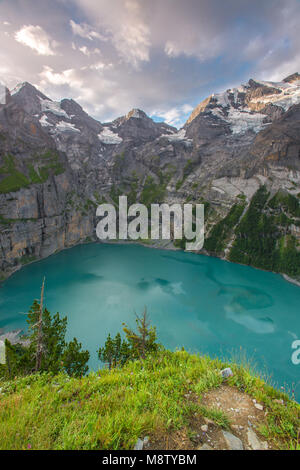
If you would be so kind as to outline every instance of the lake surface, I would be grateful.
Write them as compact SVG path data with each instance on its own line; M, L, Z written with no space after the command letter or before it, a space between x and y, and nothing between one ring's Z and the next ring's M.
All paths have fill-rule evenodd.
M3 283L0 289L0 327L6 331L19 328L26 330L26 314L34 298L39 298L42 279L46 276L45 304L52 313L59 312L68 317L68 339L76 336L91 353L90 366L95 369L99 367L96 350L103 345L108 333L115 334L122 329L122 322L135 326L134 312L141 313L146 305L152 322L157 328L159 339L167 348L174 349L184 347L190 351L231 358L245 354L259 369L272 377L272 382L277 386L296 390L296 398L300 401L300 365L294 365L291 360L293 340L300 339L300 288L285 281L281 276L211 258L190 253L157 250L135 245L89 244L81 245L25 267Z

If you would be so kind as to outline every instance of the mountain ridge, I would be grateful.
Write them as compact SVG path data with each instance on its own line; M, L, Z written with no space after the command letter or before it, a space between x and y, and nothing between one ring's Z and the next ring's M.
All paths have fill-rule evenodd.
M297 71L282 80L281 82L264 81L253 79L249 79L248 83L237 88L228 89L227 91L211 95L206 98L193 109L190 116L180 129L185 127L192 122L199 113L204 112L209 108L213 110L216 106L209 106L217 103L224 110L231 105L238 110L241 104L248 112L246 104L250 106L250 111L258 111L254 108L264 107L267 104L274 103L286 110L293 104L300 103L300 76ZM61 103L64 101L71 101L82 109L82 107L72 99L71 100L64 98L60 102L56 102L47 97L36 87L28 82L23 82L16 85L11 91L11 95L20 95L24 89L33 91L42 98L55 103ZM139 118L147 118L152 120L144 111L137 108L133 108L124 116L119 117L110 122L117 122L122 119ZM105 122L102 124L109 124L109 122ZM296 100L293 102L293 95ZM94 119L100 123L101 121Z

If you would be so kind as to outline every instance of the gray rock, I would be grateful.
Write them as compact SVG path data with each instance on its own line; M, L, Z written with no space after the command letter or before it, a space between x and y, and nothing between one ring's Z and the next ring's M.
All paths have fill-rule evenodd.
M144 440L141 440L139 437L134 447L134 450L143 450L144 444Z
M261 410L259 411L263 411L264 408L263 407L261 404L255 403L255 405L254 405L256 409Z
M227 368L221 371L221 373L222 377L224 378L228 378L233 376L233 373L231 369L229 368Z
M214 450L212 447L207 444L203 444L198 450L203 451L210 451Z
M268 450L269 448L268 442L265 441L261 442L262 451L263 450Z
M222 431L223 435L229 450L244 450L243 444L241 440L232 434L226 431Z
M204 420L207 425L215 425L214 421L206 417L204 417Z
M253 430L252 428L248 428L247 433L247 437L249 446L254 450L261 450L262 448L261 444L256 434Z

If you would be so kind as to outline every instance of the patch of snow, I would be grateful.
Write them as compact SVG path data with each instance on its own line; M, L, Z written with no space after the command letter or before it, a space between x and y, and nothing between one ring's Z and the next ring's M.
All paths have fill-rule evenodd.
M260 85L265 86L271 88L285 89L290 87L292 84L284 82L277 82L258 80L254 80L254 82Z
M61 121L56 124L56 129L60 132L70 131L73 132L80 132L80 130L76 128L73 124L63 121Z
M40 97L39 98L41 102L41 106L42 112L51 112L56 115L58 116L62 116L68 118L69 118L68 114L62 109L60 103L58 102L47 100L45 98L45 100Z
M230 102L228 97L228 93L227 92L223 92L225 93L215 94L212 95L216 100L219 106L224 107L228 107L230 106Z
M219 107L218 107L211 109L211 113L217 117L221 118L221 119L225 120L224 115L222 111Z
M116 145L120 144L123 140L120 136L112 131L107 127L105 127L99 135L98 133L98 137L101 142L107 145Z
M212 190L216 191L222 194L226 194L224 190L215 186L212 186L211 189Z
M252 99L247 105L244 100L239 98L239 93L247 93L249 90L249 84L228 90L223 93L213 94L212 97L214 101L213 106L208 106L206 112L210 113L220 119L228 123L231 127L233 134L243 134L250 130L256 133L260 132L266 125L263 121L267 115L262 113L259 109L263 109L266 105L271 104L276 105L286 111L292 106L296 104L300 104L300 80L296 80L292 83L280 82L270 82L254 80L257 85L267 87L270 89L274 88L277 92L269 95L265 94ZM180 140L180 133L177 138L174 135L173 141ZM204 114L203 118L208 118Z
M165 133L166 131L168 135L170 135L174 133L174 131L168 128L166 128L163 126L162 126L165 131Z
M187 145L192 145L193 141L194 140L186 138L186 130L184 129L182 129L176 133L170 134L163 134L161 137L167 138L169 142L173 143L176 142L183 142Z
M283 89L281 94L270 95L260 98L251 99L251 103L262 103L267 104L271 103L278 106L282 107L286 112L292 105L300 103L300 86L290 86L290 87Z
M278 82L274 82L256 81L258 84L279 90L282 93L275 93L272 95L268 95L252 99L250 103L258 103L267 104L271 103L278 106L282 107L286 112L292 105L300 103L300 81L298 80L292 83Z
M47 115L43 114L39 121L41 125L41 126L46 127L53 126L52 124L47 121Z
M267 117L263 114L257 113L252 113L248 111L244 110L245 111L239 111L233 108L230 108L227 120L231 126L233 134L243 134L250 130L257 133L264 127L263 120Z

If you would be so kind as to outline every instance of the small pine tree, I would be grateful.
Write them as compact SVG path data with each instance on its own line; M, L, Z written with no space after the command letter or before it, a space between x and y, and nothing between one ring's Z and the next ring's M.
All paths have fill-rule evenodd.
M89 351L81 351L81 345L75 337L70 343L66 343L65 339L67 324L67 317L61 318L58 312L52 317L49 311L43 307L44 281L43 283L40 303L35 299L29 311L27 319L29 333L26 338L27 345L21 344L12 345L8 340L5 344L6 358L6 362L5 366L1 368L1 373L10 377L17 375L24 375L39 371L51 372L55 375L64 369L69 375L81 376L87 372L88 368L87 363L89 359Z
M98 352L98 356L101 362L108 363L109 368L110 370L113 364L114 354L114 343L112 339L110 334L109 334L103 348L99 348Z
M154 352L158 350L159 346L156 341L157 339L156 328L150 325L146 307L145 308L143 313L140 318L136 313L136 318L137 332L131 329L125 324L123 330L125 332L130 348L130 354L132 358L137 358L144 359L148 353Z
M98 356L101 361L105 363L108 363L109 369L118 365L123 365L127 361L130 356L130 350L129 345L126 341L122 340L120 333L118 333L113 340L110 334L108 335L107 339L103 348L99 348L98 352Z
M12 378L20 374L24 375L31 372L32 363L29 359L28 351L25 347L20 344L12 345L7 338L5 341L5 364L3 370L3 375Z
M66 345L65 339L67 324L67 317L60 318L59 312L52 317L49 311L45 308L43 309L41 329L39 328L40 316L40 305L38 301L34 300L33 304L29 311L27 320L30 334L28 338L30 343L28 350L29 354L29 360L32 360L31 368L36 370L36 358L38 349L40 349L40 353L41 355L38 370L45 371L50 371L55 374L59 372L61 368L60 360Z
M123 365L130 359L131 355L131 351L129 343L127 341L123 340L121 345L120 354L120 364Z
M69 342L66 346L62 355L62 365L67 374L71 376L77 377L81 377L87 373L88 369L87 363L90 357L89 351L85 350L81 350L82 344L78 342L76 338L74 338L73 341Z

